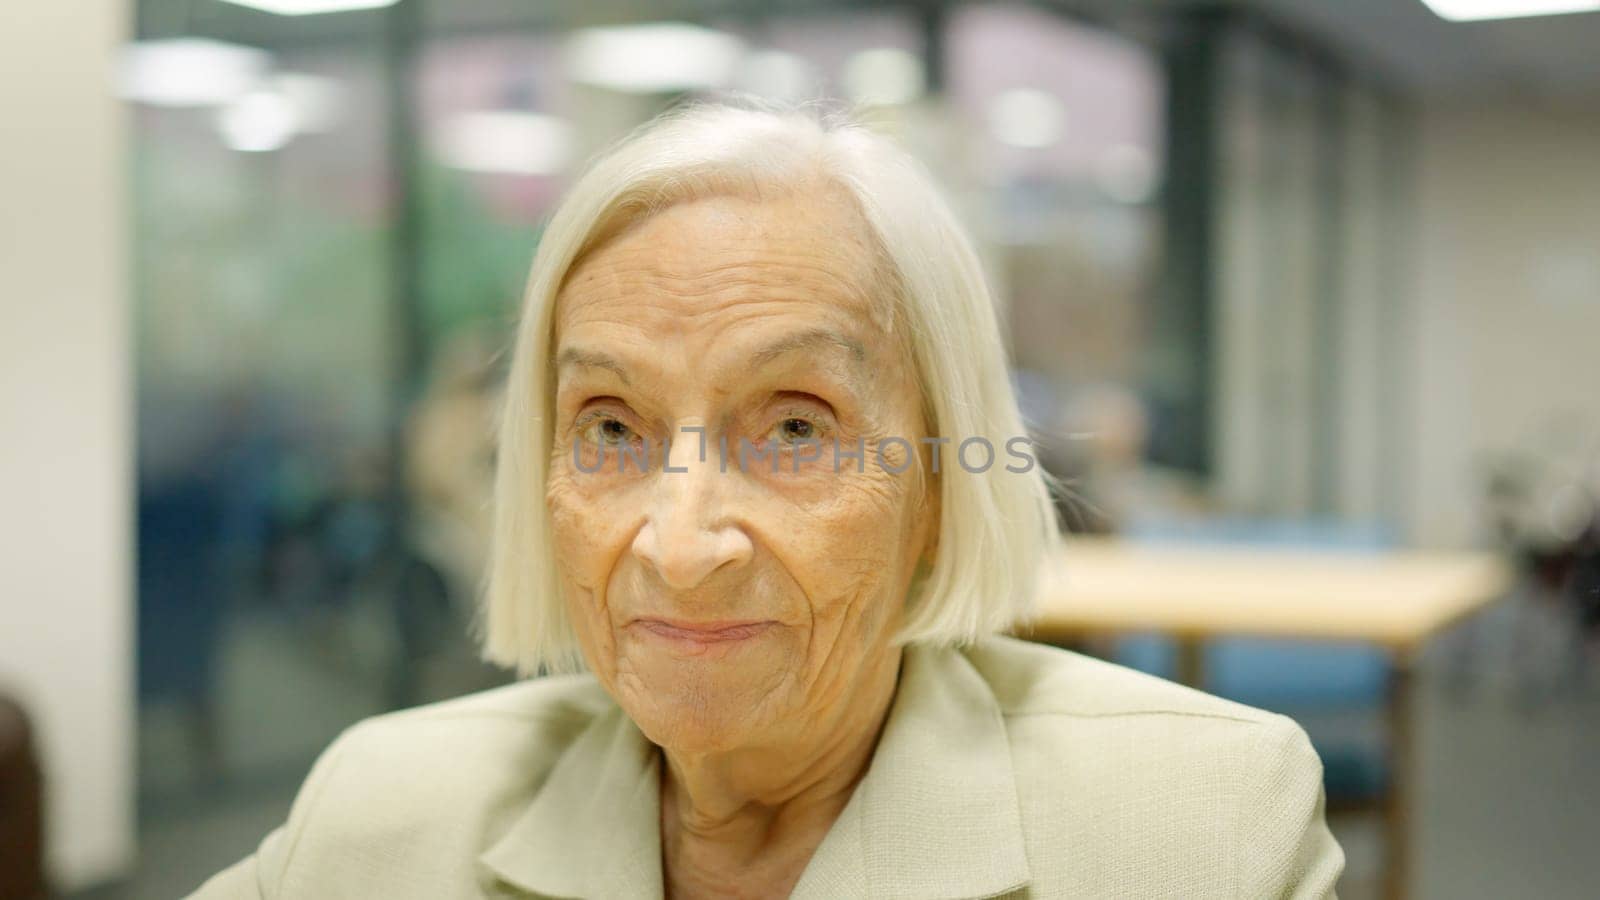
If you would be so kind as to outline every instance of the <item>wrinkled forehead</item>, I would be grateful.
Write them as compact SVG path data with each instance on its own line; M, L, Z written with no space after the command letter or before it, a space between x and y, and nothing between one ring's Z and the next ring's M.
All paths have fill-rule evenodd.
M702 307L741 300L756 304L804 301L833 308L835 314L864 320L870 329L887 335L894 332L889 265L855 199L841 187L824 182L789 187L731 191L683 198L604 228L605 237L585 250L570 269L557 296L556 332L608 307L677 298L688 316L706 312Z

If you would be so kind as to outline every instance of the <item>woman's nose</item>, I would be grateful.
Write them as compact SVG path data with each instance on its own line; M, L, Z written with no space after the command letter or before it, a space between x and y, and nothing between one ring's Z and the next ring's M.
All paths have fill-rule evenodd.
M753 546L747 533L737 523L728 501L737 469L721 470L715 448L702 460L693 434L673 443L667 463L652 474L653 492L645 521L633 541L632 552L654 570L668 587L679 590L693 588L724 567L737 568L753 556Z

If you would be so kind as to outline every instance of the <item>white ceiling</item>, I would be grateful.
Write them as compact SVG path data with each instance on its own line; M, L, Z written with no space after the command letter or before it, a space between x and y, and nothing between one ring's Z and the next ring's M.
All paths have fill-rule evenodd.
M1563 99L1600 97L1600 12L1467 23L1448 22L1435 16L1420 0L1244 0L1249 4L1369 58L1408 86L1426 95L1441 96Z
M1373 64L1408 88L1429 96L1560 99L1577 97L1600 106L1600 13L1452 24L1437 17L1419 0L1032 0L1061 10L1081 10L1096 18L1119 19L1130 13L1227 4L1254 8ZM884 5L912 6L914 0L471 0L423 0L423 28L428 32L569 28L577 25L737 13L772 14ZM138 6L142 34L202 32L269 46L284 43L372 40L381 18L367 13L301 17L272 16L213 0L141 0Z

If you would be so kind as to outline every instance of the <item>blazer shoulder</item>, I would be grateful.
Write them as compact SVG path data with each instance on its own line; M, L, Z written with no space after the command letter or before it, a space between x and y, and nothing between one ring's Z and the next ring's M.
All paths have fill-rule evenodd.
M437 702L374 716L356 723L351 730L394 732L429 728L446 721L470 728L473 722L484 724L502 722L526 725L531 722L575 722L586 723L609 708L611 701L592 675L580 674L529 679Z
M353 791L382 794L395 786L414 783L423 774L441 802L450 803L485 794L526 789L530 780L539 781L577 736L615 705L590 674L531 679L443 701L370 717L348 727L323 754L340 760L327 766L329 780L339 783L341 793ZM429 793L408 787L411 796L420 797Z
M1118 871L1143 873L1137 890L1119 880L1120 891L1145 896L1329 897L1344 860L1323 819L1322 765L1301 727L1286 716L1249 707L1069 651L1007 638L992 638L962 651L992 690L1005 723L1036 884L1060 887L1042 893L1097 896L1108 892L1111 881L1081 881L1096 875L1081 868L1086 857ZM1074 844L1065 854L1061 843L1069 834Z
M476 876L471 867L485 842L506 831L577 736L613 706L592 675L523 681L450 700L372 717L350 726L321 753L297 795L286 823L263 839L256 853L209 880L194 898L367 896L394 895L375 884L406 884L418 896L447 896Z
M393 811L404 805L420 812L447 807L496 802L498 798L520 795L535 787L575 738L613 704L591 675L531 679L435 703L370 717L347 728L325 752L322 779L328 783L325 793L342 798L354 812L385 806Z
M1056 647L996 635L966 649L965 654L992 689L1005 716L1134 717L1186 716L1249 724L1277 723L1282 717L1115 664Z
M588 726L613 706L592 675L535 678L445 701L371 717L351 725L321 754L300 790L280 839L257 856L263 883L283 885L284 896L332 896L321 888L368 871L353 861L411 856L411 849L431 848L415 860L473 860L481 849L477 838L502 832L537 791L559 758Z

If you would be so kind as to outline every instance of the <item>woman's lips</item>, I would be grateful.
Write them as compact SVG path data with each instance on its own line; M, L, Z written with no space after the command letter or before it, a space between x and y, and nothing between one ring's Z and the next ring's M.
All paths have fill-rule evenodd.
M653 635L690 646L705 647L742 641L756 636L777 623L770 621L723 621L702 623L660 619L639 619L633 624Z

